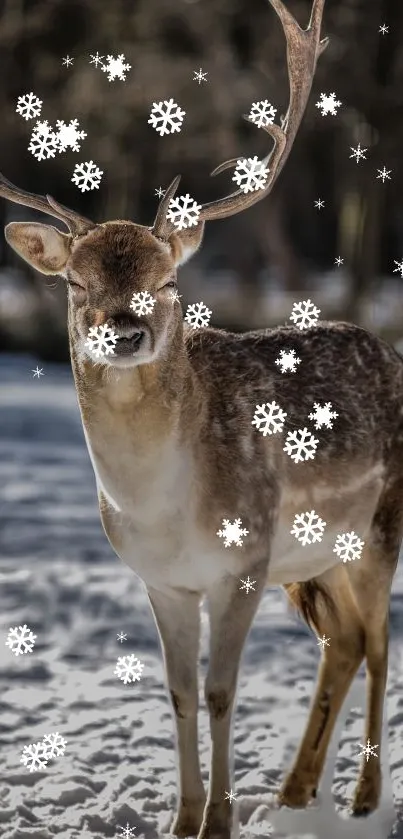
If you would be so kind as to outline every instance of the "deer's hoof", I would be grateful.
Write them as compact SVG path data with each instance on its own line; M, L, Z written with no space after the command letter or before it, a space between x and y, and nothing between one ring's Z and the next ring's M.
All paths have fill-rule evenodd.
M207 804L204 814L201 828L199 833L197 839L231 839L231 828L232 824L231 805L227 799L222 802Z
M316 782L307 778L290 774L284 781L277 795L278 803L282 806L286 806L295 809L301 809L306 808L310 800L316 796Z
M171 833L179 839L184 839L188 837L197 837L199 833L202 823L205 804L205 800L193 801L182 800L178 813L171 828Z
M381 791L381 776L378 774L359 778L351 806L351 814L355 817L363 817L368 815L377 809Z

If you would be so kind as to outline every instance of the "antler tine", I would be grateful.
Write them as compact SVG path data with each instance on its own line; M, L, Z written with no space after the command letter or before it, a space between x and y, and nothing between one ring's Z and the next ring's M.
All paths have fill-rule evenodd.
M181 177L179 174L174 179L169 186L159 204L157 212L152 229L154 236L163 240L167 238L174 228L166 219L166 215L170 201L174 196L177 190Z
M281 21L286 39L287 47L287 60L290 94L287 112L280 125L272 124L262 127L275 140L272 149L262 161L264 168L270 163L267 181L264 188L248 193L238 190L220 199L203 205L199 217L199 222L231 216L251 206L264 198L271 190L288 157L307 104L318 59L328 44L328 38L320 39L320 30L325 0L313 0L309 26L303 31L281 0L269 0ZM216 175L237 163L238 158L223 162L210 173ZM166 222L163 228L165 238L174 229L172 224ZM157 215L161 217L162 209L160 204ZM250 117L244 116L249 122L253 122Z
M57 202L50 196L43 196L28 192L20 189L10 182L0 173L0 196L4 197L16 203L31 207L60 220L69 228L71 234L75 237L83 235L90 230L95 228L96 224L75 212L65 207Z

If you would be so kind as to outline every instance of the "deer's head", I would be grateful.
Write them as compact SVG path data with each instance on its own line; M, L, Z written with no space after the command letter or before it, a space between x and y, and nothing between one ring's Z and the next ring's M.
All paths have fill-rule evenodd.
M168 206L178 187L179 177L174 180L161 200L153 226L149 228L127 221L118 221L96 224L63 206L49 196L39 196L20 190L0 175L0 195L16 202L31 206L63 221L69 229L69 233L62 233L53 226L36 223L12 222L5 229L6 240L28 263L44 274L63 276L68 286L70 321L77 349L92 358L91 351L84 348L90 328L108 324L119 337L113 355L104 355L101 360L106 364L129 367L153 361L163 353L178 330L182 330L181 307L171 296L176 286L176 268L192 255L201 243L205 221L235 214L257 202L269 193L288 156L307 103L318 58L327 45L328 38L320 40L320 29L324 0L314 0L310 22L306 30L302 30L280 0L270 0L282 23L287 41L287 57L290 91L289 108L280 125L269 124L262 127L274 140L273 148L261 164L269 170L264 188L247 192L240 190L202 207L196 227L178 231L167 219ZM147 291L155 301L152 312L146 315L136 315L131 308L133 294ZM224 163L215 170L214 175L236 164L236 159Z

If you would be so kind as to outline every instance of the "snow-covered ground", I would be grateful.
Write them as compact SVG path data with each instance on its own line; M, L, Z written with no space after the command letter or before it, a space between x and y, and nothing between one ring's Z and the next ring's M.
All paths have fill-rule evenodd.
M44 365L44 377L33 378L36 359L0 357L0 613L0 834L3 839L85 839L121 836L120 826L134 828L132 836L154 839L167 835L175 801L176 782L172 716L165 689L158 639L141 581L113 555L99 522L94 478L84 442L70 369ZM238 823L233 836L249 839L254 836L335 838L345 835L377 839L391 835L403 839L403 566L401 562L394 582L391 613L391 650L386 729L396 816L391 815L391 785L387 779L380 815L361 821L347 821L334 814L329 779L318 811L291 813L291 824L282 824L289 811L271 829L269 803L291 759L304 725L320 653L315 637L289 612L282 590L271 589L266 592L249 638L243 664L234 729L235 769L233 788L237 794ZM346 717L333 741L334 782L332 791L337 805L345 808L356 776L362 739L363 670L347 703ZM20 761L23 747L56 730L67 740L65 755L51 760L43 771L31 773ZM5 644L9 628L25 623L38 636L32 653L16 657ZM134 653L144 664L142 681L126 685L114 675L117 657ZM201 688L200 746L205 779L207 775L209 744L207 717ZM200 671L206 668L206 626ZM127 641L118 643L117 633L127 633Z

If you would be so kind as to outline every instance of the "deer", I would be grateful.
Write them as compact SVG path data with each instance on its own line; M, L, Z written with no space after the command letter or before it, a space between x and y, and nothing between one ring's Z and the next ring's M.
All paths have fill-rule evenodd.
M202 206L197 224L179 231L167 217L167 208L179 185L177 175L160 201L152 228L124 220L95 223L51 198L23 191L1 176L0 196L56 218L67 226L67 233L45 223L9 222L4 237L17 254L42 274L62 277L67 285L70 354L85 439L95 476L101 521L112 549L144 583L161 642L168 689L175 723L178 766L178 801L171 832L177 837L196 836L200 839L230 839L234 821L229 751L239 671L247 637L266 586L281 586L314 633L326 637L307 723L292 766L278 790L278 805L304 809L317 794L331 734L358 667L366 661L367 701L364 738L380 750L387 671L390 593L403 534L403 358L378 336L349 322L318 321L304 330L293 324L237 334L206 325L194 330L184 319L177 287L178 268L200 248L206 221L227 217L246 209L270 192L288 157L308 101L318 59L329 41L320 34L325 0L313 0L309 25L303 30L281 0L270 0L285 33L290 97L282 123L263 126L273 143L264 163L270 169L264 188L246 193L240 189ZM198 755L198 661L202 600L206 603L210 625L209 662L204 689L212 746L208 791L204 787ZM284 433L300 428L315 403L331 403L338 415L333 428L316 431L319 443L315 456L297 464L284 449ZM366 816L378 808L381 788L380 760L363 758L351 806L352 816ZM295 514L316 509L327 525L322 538L303 545L291 532ZM278 402L286 414L282 433L261 434L252 421L257 405ZM108 324L118 336L113 352L94 360L86 341L90 329ZM358 533L364 545L357 561L341 561L334 549L336 535L345 531ZM238 544L225 545L217 534L222 521L240 520L248 535ZM136 315L129 306L134 292L149 291L156 303L150 315ZM302 362L294 373L281 371L275 360L292 347ZM247 592L239 582L247 578L253 583ZM227 160L215 173L235 164Z

